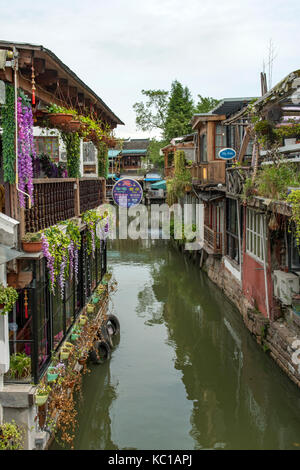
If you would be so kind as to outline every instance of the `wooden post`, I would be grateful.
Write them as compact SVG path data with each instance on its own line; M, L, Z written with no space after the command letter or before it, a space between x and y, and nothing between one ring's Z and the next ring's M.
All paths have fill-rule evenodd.
M75 215L77 218L80 214L80 189L79 178L76 178L76 180L74 183L74 207Z

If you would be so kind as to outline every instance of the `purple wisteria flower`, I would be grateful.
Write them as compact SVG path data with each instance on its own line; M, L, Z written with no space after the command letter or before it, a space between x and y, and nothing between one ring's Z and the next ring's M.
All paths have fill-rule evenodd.
M19 96L17 103L18 134L18 181L19 189L29 194L33 204L33 171L32 158L36 158L33 133L33 117L31 108L22 104L22 98ZM25 207L25 198L23 193L19 192L20 207Z

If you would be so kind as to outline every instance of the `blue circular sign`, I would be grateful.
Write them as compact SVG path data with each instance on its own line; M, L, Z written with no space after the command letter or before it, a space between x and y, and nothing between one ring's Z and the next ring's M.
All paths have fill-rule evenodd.
M230 148L224 148L219 151L219 158L221 158L225 160L229 160L235 158L236 156L236 151L234 149Z
M143 196L143 190L140 184L135 180L131 178L121 178L113 187L112 192L112 196L114 201L118 206L123 207L127 207L127 208L138 205L141 201Z

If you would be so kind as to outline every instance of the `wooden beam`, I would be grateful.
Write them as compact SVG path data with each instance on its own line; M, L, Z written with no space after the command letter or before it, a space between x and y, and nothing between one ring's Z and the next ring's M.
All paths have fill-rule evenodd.
M57 70L53 70L47 69L44 73L39 75L36 80L36 83L41 85L42 86L47 86L55 84L57 82L58 76Z
M45 73L45 60L40 58L34 58L34 67L35 75L36 77L41 74Z
M250 139L250 129L248 126L245 130L245 134L244 134L240 150L238 158L239 162L242 162L244 158L246 152Z

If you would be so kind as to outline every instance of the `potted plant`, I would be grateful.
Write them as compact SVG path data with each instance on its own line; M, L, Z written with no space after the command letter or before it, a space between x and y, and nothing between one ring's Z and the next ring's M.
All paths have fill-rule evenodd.
M41 237L42 233L40 231L38 232L32 233L28 233L23 237L22 242L22 247L23 251L31 253L34 253L42 251L42 241Z
M12 310L15 303L18 298L18 294L16 290L12 287L10 286L5 287L3 284L0 284L0 308L1 312L3 315L8 313Z
M13 419L11 422L5 422L0 425L0 450L23 450L23 441L24 437L23 432Z
M47 371L47 380L48 382L52 382L56 381L56 380L58 376L58 372L55 366L50 366Z
M78 355L79 353L78 362L80 365L84 365L86 363L87 359L87 353L84 349L80 349Z
M73 120L74 115L76 114L76 110L70 110L64 107L56 105L57 104L52 104L47 108L49 115L48 113L48 118L51 124L55 127L60 127L65 128L68 124L69 122Z
M79 321L79 325L83 326L84 325L85 325L88 319L86 315L82 314L81 316L80 314Z
M95 307L93 304L87 304L87 308L86 309L88 314L90 314L94 313Z
M74 347L75 346L71 343L65 342L60 352L60 356L61 360L69 359L68 358L71 352Z
M8 377L12 379L25 379L31 376L31 358L24 353L15 353L10 356L10 368L8 372Z
M41 406L45 404L47 401L49 394L51 390L51 387L46 385L42 383L37 387L35 397L35 402L37 406Z

